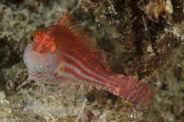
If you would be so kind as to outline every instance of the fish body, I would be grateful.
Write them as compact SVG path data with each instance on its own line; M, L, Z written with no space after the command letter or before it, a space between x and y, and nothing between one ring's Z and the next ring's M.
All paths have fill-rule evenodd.
M130 101L137 103L144 103L148 102L150 97L153 96L153 89L145 83L121 74L117 74L111 71L103 62L100 58L94 54L100 50L95 47L89 34L82 30L82 26L72 17L68 14L64 14L57 24L44 28L39 31L34 31L32 35L33 37L33 42L27 46L23 56L24 62L27 68L29 76L28 80L34 80L40 83L53 84L59 84L65 82L69 84L83 85L87 87L91 86L94 88L107 90L113 94L123 98Z

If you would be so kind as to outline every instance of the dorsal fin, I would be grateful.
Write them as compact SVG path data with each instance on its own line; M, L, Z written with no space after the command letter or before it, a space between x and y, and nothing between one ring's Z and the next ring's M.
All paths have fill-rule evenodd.
M106 66L104 61L103 60L103 55L105 55L105 53L104 51L99 49L93 41L88 32L84 31L83 28L79 22L78 23L74 17L73 17L68 13L64 13L64 14L57 24L58 25L65 28L66 33L68 31L76 38L78 39L74 40L68 40L68 44L71 46L73 46L72 48L76 50L72 53L74 54L75 51L82 56L81 61L83 60L89 63L90 66L95 65L97 66L99 70L103 70L105 67L105 70L110 71L110 69ZM95 54L98 53L98 56ZM75 42L70 42L73 41ZM101 58L100 56L101 54ZM69 49L70 51L70 48Z
M64 14L57 24L58 25L66 27L74 36L78 38L78 40L82 42L86 46L93 52L101 52L97 47L95 43L93 41L88 32L87 32L83 30L83 26L81 26L81 24L72 16L68 13L64 13Z

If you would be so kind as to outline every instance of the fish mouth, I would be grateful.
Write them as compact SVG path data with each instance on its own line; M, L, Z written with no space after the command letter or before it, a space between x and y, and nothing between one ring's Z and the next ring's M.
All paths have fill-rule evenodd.
M28 62L29 58L29 53L32 45L30 44L29 43L25 50L23 54L23 60L26 66L30 65L29 60Z
M28 70L29 69L33 69L38 62L41 62L38 60L41 60L43 56L43 55L36 53L32 48L32 44L28 44L28 45L25 50L23 54L23 60Z

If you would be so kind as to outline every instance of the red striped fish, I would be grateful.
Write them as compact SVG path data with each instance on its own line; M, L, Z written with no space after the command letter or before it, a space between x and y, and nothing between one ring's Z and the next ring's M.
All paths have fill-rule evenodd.
M28 80L34 80L40 83L55 84L59 84L65 82L69 84L83 85L86 87L91 86L94 88L107 90L113 94L132 102L139 103L144 103L148 102L150 97L154 95L153 89L145 83L140 81L121 74L117 74L113 72L109 69L107 67L99 57L95 56L95 52L99 51L95 46L91 38L87 32L83 31L82 26L72 17L66 12L56 25L49 26L39 31L34 31L32 34L32 42L27 47L24 53L23 58L27 68L29 76Z

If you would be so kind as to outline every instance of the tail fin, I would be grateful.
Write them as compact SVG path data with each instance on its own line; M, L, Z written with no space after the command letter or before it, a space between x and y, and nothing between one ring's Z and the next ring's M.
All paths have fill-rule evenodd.
M112 82L107 86L111 93L120 97L126 100L137 103L148 103L150 99L154 94L154 90L148 85L145 83L138 80L136 80L127 76L126 76L120 74L116 75L112 75L108 77L114 82Z

